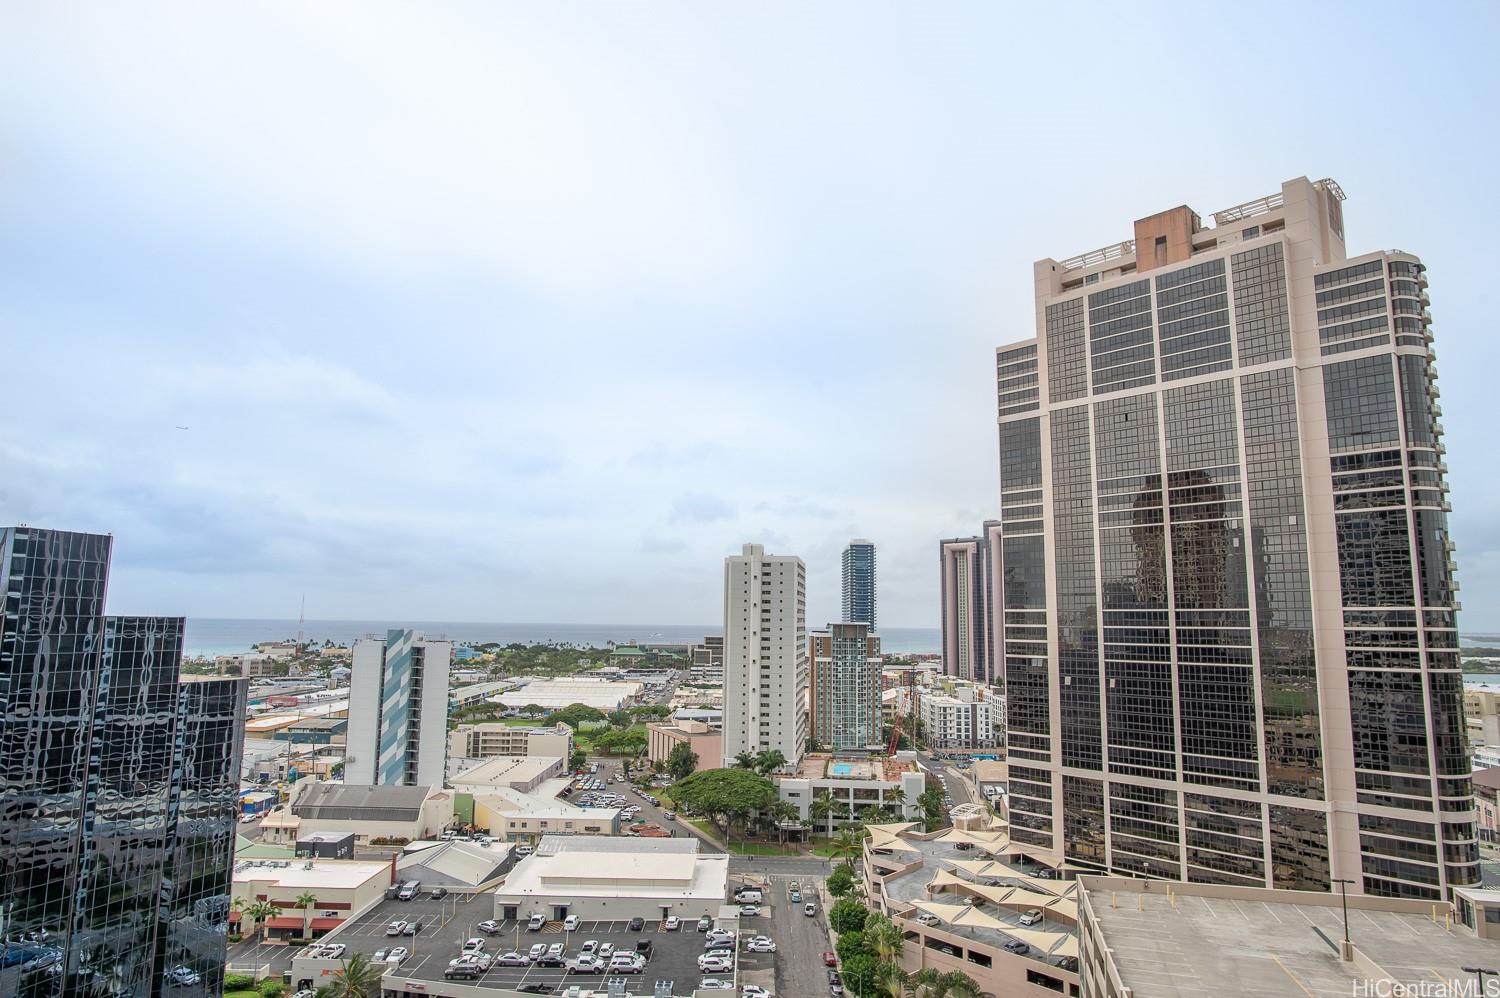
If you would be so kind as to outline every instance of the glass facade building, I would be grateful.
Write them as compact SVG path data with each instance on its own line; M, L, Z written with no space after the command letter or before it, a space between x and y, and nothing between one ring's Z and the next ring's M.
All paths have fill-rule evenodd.
M849 543L842 554L842 599L843 621L865 623L873 633L877 629L876 564L876 546L868 540L856 539Z
M0 926L3 930L0 994L22 996L213 994L221 993L236 816L245 680L224 678L179 683L183 618L102 616L111 541L105 536L11 527L0 532L0 575L6 582L0 618L0 760Z
M994 636L1007 694L1013 836L1090 867L1203 882L1325 890L1346 877L1367 894L1437 899L1478 879L1475 818L1468 774L1445 471L1425 271L1418 258L1398 252L1346 256L1339 186L1298 179L1269 196L1216 214L1211 228L1184 207L1136 222L1136 239L1064 261L1038 262L1038 337L998 350L1001 513Z
M880 639L864 623L831 623L826 630L809 633L810 682L809 689L813 736L822 748L834 751L880 747L883 743L881 712L881 664Z

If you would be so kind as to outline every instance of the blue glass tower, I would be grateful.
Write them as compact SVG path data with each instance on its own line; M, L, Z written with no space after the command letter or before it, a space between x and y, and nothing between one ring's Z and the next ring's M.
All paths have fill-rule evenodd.
M875 545L869 540L855 539L845 548L842 558L842 599L843 621L850 623L866 623L872 633L877 631L876 562Z

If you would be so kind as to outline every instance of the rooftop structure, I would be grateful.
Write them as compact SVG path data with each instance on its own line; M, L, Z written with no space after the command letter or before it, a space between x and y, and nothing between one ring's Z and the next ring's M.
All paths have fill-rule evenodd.
M1087 876L1078 879L1084 993L1101 998L1186 998L1221 993L1231 981L1233 994L1247 996L1310 996L1472 994L1473 976L1462 968L1494 966L1496 946L1453 924L1451 905L1441 902L1298 891L1145 881L1131 878ZM1352 952L1341 958L1346 900ZM1448 982L1448 990L1434 990L1438 982Z
M640 682L612 681L582 677L561 677L553 679L529 679L523 686L500 694L497 701L506 706L518 708L533 705L548 709L559 709L578 703L608 712L634 702L639 698L645 687Z
M722 854L702 855L697 838L614 838L548 835L543 838L533 854L518 862L496 894L498 917L513 918L540 912L550 918L561 917L558 910L587 917L627 917L638 914L651 917L715 914L726 898L729 856Z
M525 793L535 790L547 780L561 777L566 761L559 757L531 756L497 756L488 759L456 775L451 782L454 788L469 793L484 792L497 787L506 787Z

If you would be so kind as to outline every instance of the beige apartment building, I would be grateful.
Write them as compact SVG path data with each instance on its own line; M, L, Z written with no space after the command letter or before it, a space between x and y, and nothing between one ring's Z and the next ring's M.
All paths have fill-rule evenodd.
M718 768L723 764L722 729L705 722L675 718L664 722L648 724L648 759L652 762L666 762L672 750L679 744L685 744L697 755L696 771Z
M1474 810L1466 745L1445 464L1426 267L1409 251L1347 252L1343 193L1334 181L1295 178L1271 193L1202 218L1185 205L1134 222L1134 238L1064 260L1044 259L1035 264L1035 337L999 348L995 360L1001 474L996 643L1005 678L1011 834L1082 867L1201 882L1328 891L1336 879L1366 893L1439 901L1479 879Z
M724 702L722 764L728 767L741 752L755 753L776 749L793 765L803 756L809 729L806 696L808 675L804 564L799 557L767 555L762 544L745 544L740 555L725 558L724 617Z
M567 724L559 723L552 727L528 727L493 722L461 725L449 734L448 754L450 759L480 760L496 756L545 756L569 759L574 749L573 731Z

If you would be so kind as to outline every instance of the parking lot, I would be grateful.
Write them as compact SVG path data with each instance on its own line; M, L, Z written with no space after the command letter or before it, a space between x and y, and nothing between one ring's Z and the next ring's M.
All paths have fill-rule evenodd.
M611 943L617 951L635 952L639 941L649 940L653 946L643 973L634 976L645 982L671 979L676 987L695 987L702 976L697 969L697 958L704 950L704 938L689 920L677 931L668 933L660 922L647 921L639 932L630 932L628 921L582 921L577 931L566 932L561 921L549 921L541 931L529 932L523 920L499 920L500 930L492 936L478 931L477 923L494 916L491 894L453 904L451 897L442 901L385 902L338 934L333 941L347 944L351 952L373 953L392 946L404 946L412 953L401 965L397 975L413 980L441 980L449 962L459 955L466 938L483 938L486 952L497 959L511 950L525 954L537 943L563 945L565 960L578 956L585 942ZM502 967L496 962L478 978L464 983L507 989L529 986L544 986L560 993L569 985L602 986L603 975L569 975L564 967ZM393 920L416 917L425 923L417 936L386 937L386 926Z
M826 922L825 900L820 895L821 878L781 874L742 878L765 883L761 917L741 919L742 937L762 934L770 936L778 947L775 954L743 953L741 957L741 984L755 984L766 988L779 998L827 998L828 993L821 953L832 949ZM800 889L801 902L792 903L789 895L794 882ZM813 918L804 914L803 904L813 902L817 913Z

